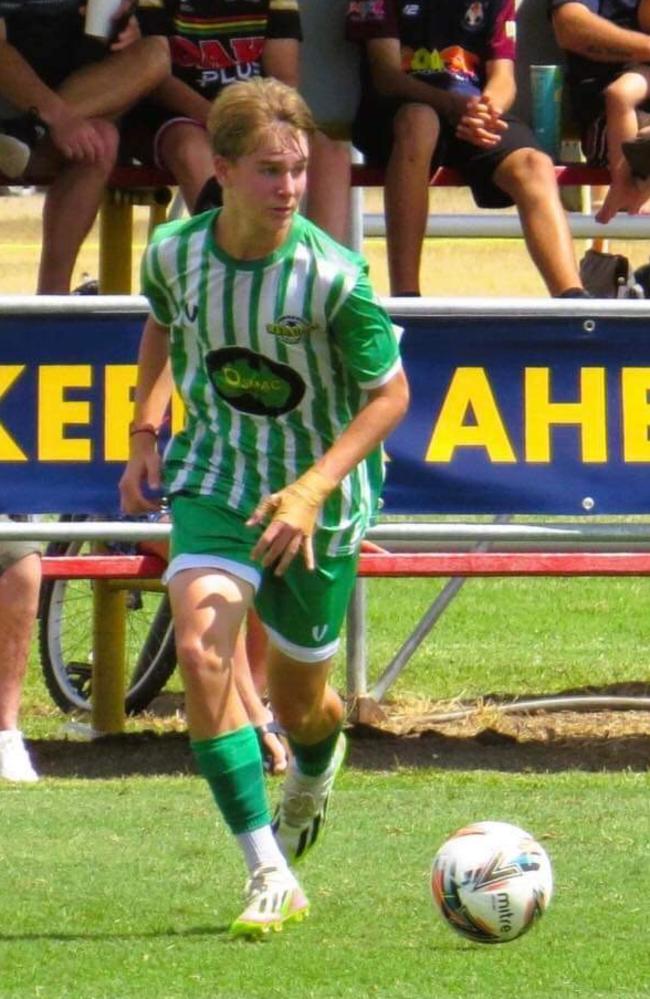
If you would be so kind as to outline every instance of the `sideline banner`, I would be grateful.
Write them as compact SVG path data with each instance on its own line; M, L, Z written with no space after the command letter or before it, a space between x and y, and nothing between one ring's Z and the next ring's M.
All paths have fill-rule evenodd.
M405 328L401 349L413 393L409 414L387 443L389 461L384 513L486 513L609 514L650 512L650 342L648 314L608 314L592 319L574 315L516 315L505 310L500 314L396 315L394 320ZM137 348L145 314L144 306L121 311L0 311L0 511L13 513L72 512L111 516L117 513L117 481L126 460Z

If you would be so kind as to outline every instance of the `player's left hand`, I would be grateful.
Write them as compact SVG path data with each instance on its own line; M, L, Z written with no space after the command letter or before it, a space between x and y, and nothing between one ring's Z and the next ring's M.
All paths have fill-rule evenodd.
M270 519L270 522L251 552L252 558L260 560L265 568L275 564L275 575L282 575L298 552L302 550L306 568L311 571L315 566L312 538L320 508L336 484L313 467L292 484L279 492L265 496L247 522L247 526L256 526Z

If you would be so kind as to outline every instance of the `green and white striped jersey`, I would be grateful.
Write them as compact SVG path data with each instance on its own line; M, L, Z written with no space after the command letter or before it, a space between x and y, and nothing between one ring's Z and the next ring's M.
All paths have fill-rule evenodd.
M187 409L186 427L171 440L165 454L165 486L170 495L179 491L207 496L248 518L263 496L280 489L303 473L331 446L364 403L366 391L388 381L401 365L393 324L369 285L366 262L298 214L284 245L267 257L252 261L233 260L217 246L214 236L216 211L159 226L142 262L142 286L157 321L170 328L170 351L174 380ZM381 455L376 451L350 473L324 505L315 539L316 550L335 555L355 549L376 509L383 478Z

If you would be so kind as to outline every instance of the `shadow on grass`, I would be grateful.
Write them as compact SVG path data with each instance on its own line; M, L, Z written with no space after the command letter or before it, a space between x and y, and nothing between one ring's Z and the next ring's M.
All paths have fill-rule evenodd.
M625 711L580 715L578 726L565 730L557 721L559 714L547 715L548 725L538 719L528 731L524 719L519 722L520 730L515 735L487 723L481 730L470 735L445 731L426 725L416 725L405 735L369 725L356 724L349 729L350 747L348 763L353 768L368 771L392 771L400 769L491 770L504 772L615 771L629 770L643 772L650 768L650 713L633 712L638 720L634 731L625 731ZM119 777L192 775L196 773L186 734L178 731L166 732L143 731L82 742L63 739L32 740L30 747L36 767L43 777L101 779Z
M180 930L172 928L165 930L146 932L120 933L102 932L64 932L56 931L48 932L14 933L0 932L0 944L36 941L82 942L87 941L134 940L203 937L227 936L229 928L227 925L218 926L207 925Z

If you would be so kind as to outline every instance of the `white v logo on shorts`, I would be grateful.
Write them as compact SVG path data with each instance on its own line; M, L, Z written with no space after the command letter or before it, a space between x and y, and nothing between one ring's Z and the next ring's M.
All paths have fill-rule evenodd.
M323 625L321 626L314 626L312 629L312 636L315 641L321 641L325 636L327 629L327 625Z

